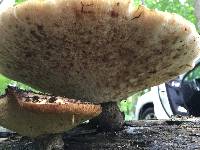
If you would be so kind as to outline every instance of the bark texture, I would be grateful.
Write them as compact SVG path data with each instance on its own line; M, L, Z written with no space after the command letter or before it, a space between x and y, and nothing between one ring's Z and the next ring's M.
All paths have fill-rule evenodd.
M200 120L196 119L179 119L181 120L157 121L142 121L126 122L122 130L115 132L103 132L96 129L92 128L87 124L82 125L74 129L69 132L64 134L63 138L64 146L52 146L54 149L61 150L102 150L106 149L111 150L136 150L140 149L157 150L163 149L174 150L183 150L200 149ZM36 145L35 146L34 140L16 135L7 137L7 139L3 139L0 144L0 150L34 150ZM45 137L44 143L49 138ZM57 137L60 137L56 135L56 141L59 141ZM49 144L54 143L52 140ZM51 145L48 145L48 149Z

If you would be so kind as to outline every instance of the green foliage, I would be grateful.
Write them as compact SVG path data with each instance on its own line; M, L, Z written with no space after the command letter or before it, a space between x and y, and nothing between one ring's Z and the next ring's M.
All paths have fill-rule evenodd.
M123 100L119 103L119 107L121 111L125 113L125 120L133 120L134 118L135 107L137 102L138 98L150 90L148 89L141 91L136 93L133 95L129 97L125 100Z
M25 1L27 0L15 0L15 3L18 4Z
M187 81L191 81L195 79L200 79L200 64L198 64L191 72L187 74L185 80Z
M197 23L197 22L194 11L194 0L145 0L145 4L148 8L155 9L163 11L172 12L172 13L176 13L182 16L196 25ZM141 0L134 0L135 4L137 5L141 4Z
M5 93L5 89L6 89L8 85L11 85L19 87L21 89L26 90L30 90L36 92L40 92L32 88L27 85L23 84L19 82L13 81L15 80L10 80L10 79L0 74L0 95L3 95Z
M2 75L0 75L0 93L1 95L5 93L5 90L9 84L13 84L13 82L9 79Z
M117 105L119 105L120 111L124 112L125 114L125 120L132 120L134 115L134 108L135 104L132 98L133 97L134 97L133 95L131 98L130 96L127 100L123 100Z

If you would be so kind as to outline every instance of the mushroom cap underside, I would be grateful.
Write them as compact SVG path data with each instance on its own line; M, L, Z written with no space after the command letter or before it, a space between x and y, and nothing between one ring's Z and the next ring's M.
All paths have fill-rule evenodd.
M54 94L92 102L101 103L111 101L118 101L139 90L159 84L176 76L188 70L192 67L192 62L199 54L200 47L199 45L200 41L199 36L193 24L176 14L172 14L165 12L151 10L143 6L135 8L128 1L118 0L113 0L109 1L103 0L63 0L51 1L47 0L39 1L30 0L21 4L12 7L0 15L0 72L10 78L27 84L41 91Z
M38 94L30 92L20 90L13 87L8 87L5 95L0 97L0 124L5 127L18 133L25 136L34 137L41 135L53 133L58 133L63 132L69 130L74 127L81 123L98 115L101 113L101 106L93 104L86 103L82 103L76 100L72 100L65 98L57 97L53 97L48 95ZM57 99L58 102L48 102L47 99ZM34 101L37 96L37 102Z

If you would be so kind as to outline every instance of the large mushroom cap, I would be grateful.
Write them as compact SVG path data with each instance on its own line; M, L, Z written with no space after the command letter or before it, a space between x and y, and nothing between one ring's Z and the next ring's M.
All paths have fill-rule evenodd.
M52 133L59 133L70 129L76 126L82 122L92 118L100 114L101 112L101 106L87 103L81 103L80 101L64 98L58 97L54 97L47 95L37 94L30 92L22 91L13 87L9 87L5 95L0 98L0 124L5 127L24 135L31 137L35 137L40 135Z
M165 12L151 10L142 6L134 9L128 0L41 0L30 0L19 5L14 6L0 15L0 72L13 79L27 84L42 91L77 99L99 103L109 101L117 101L137 91L160 83L172 78L181 73L191 68L192 60L198 55L200 47L199 36L195 29L194 25L178 15Z

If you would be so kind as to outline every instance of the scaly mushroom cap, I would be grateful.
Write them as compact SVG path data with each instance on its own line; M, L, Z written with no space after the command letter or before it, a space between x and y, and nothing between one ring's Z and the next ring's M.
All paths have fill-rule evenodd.
M0 124L5 127L23 135L31 137L35 137L40 135L52 133L59 133L70 129L76 126L82 122L92 118L100 114L101 112L101 106L87 103L81 103L80 101L64 98L58 97L54 97L47 95L37 94L30 92L22 91L13 87L9 87L5 95L0 98Z
M0 72L12 79L25 83L41 91L54 94L87 101L100 103L111 101L118 101L139 90L161 83L178 75L191 68L193 59L199 54L200 47L199 45L200 41L199 36L193 24L176 14L172 14L165 12L151 10L142 6L134 9L128 0L31 0L12 7L0 15Z

